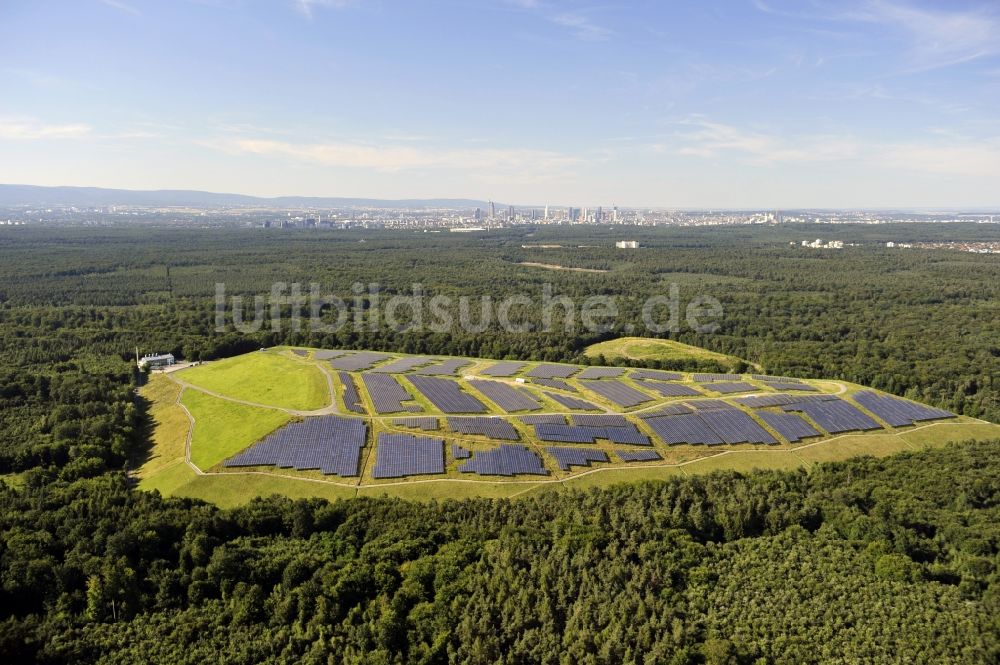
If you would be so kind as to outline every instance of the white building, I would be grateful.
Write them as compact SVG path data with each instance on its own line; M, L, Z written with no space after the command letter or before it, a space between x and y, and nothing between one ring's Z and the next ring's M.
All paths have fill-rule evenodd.
M617 241L615 244L616 248L621 249L638 249L639 245L638 241Z
M176 362L173 354L149 354L151 355L146 355L137 361L137 366L141 369L150 369L172 365Z

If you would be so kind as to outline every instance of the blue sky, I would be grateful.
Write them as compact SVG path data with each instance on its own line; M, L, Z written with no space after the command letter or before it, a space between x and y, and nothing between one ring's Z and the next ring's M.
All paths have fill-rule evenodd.
M985 206L1000 205L1000 2L918 2L911 0L777 0L588 2L525 0L2 0L0 12L0 182L136 188L189 188L243 193L399 197L471 197L526 204L709 207Z

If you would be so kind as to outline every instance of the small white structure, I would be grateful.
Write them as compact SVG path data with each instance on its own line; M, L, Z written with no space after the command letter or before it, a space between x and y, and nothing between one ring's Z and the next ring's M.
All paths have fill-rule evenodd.
M173 354L150 354L144 356L140 359L137 359L137 367L142 370L151 369L173 365L177 362Z
M617 241L614 246L619 249L638 249L639 245L638 241L630 240L626 241Z

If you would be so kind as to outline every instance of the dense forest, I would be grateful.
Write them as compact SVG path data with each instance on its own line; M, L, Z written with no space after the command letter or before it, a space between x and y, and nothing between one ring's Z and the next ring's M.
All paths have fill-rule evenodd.
M293 233L255 229L0 229L0 659L6 662L233 662L718 663L851 661L994 663L1000 655L1000 467L999 442L965 445L880 460L862 458L803 473L726 474L509 500L417 504L385 499L330 503L269 498L229 511L130 489L124 472L148 444L150 421L133 391L137 378L129 362L136 348L174 352L191 359L220 357L278 343L550 360L576 360L587 344L622 334L640 319L641 302L677 283L683 300L707 294L725 306L715 335L682 330L671 337L744 358L773 373L844 378L991 420L1000 420L1000 265L995 257L947 251L888 250L883 242L982 238L997 233L992 226L958 224L629 230L645 247L633 252L608 249L618 229L520 229L484 236L369 231ZM324 291L350 298L352 283L378 282L385 293L406 293L416 281L431 296L538 294L544 282L573 299L600 293L619 297L620 315L611 330L518 334L500 330L401 333L385 328L317 334L285 328L246 335L215 331L214 284L224 281L228 294L263 294L276 282L322 283ZM811 250L788 244L819 236L860 244L840 251ZM515 265L527 261L606 270L602 273L551 271ZM521 315L537 322L542 313L528 306Z

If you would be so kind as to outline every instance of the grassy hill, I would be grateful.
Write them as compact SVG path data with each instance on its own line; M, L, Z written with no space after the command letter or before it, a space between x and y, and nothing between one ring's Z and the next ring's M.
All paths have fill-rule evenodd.
M743 361L739 358L715 352L699 347L671 340L637 337L624 337L593 344L585 349L584 355L591 358L602 356L613 364L615 360L663 361L682 360L711 361L717 362L726 367L735 368Z

